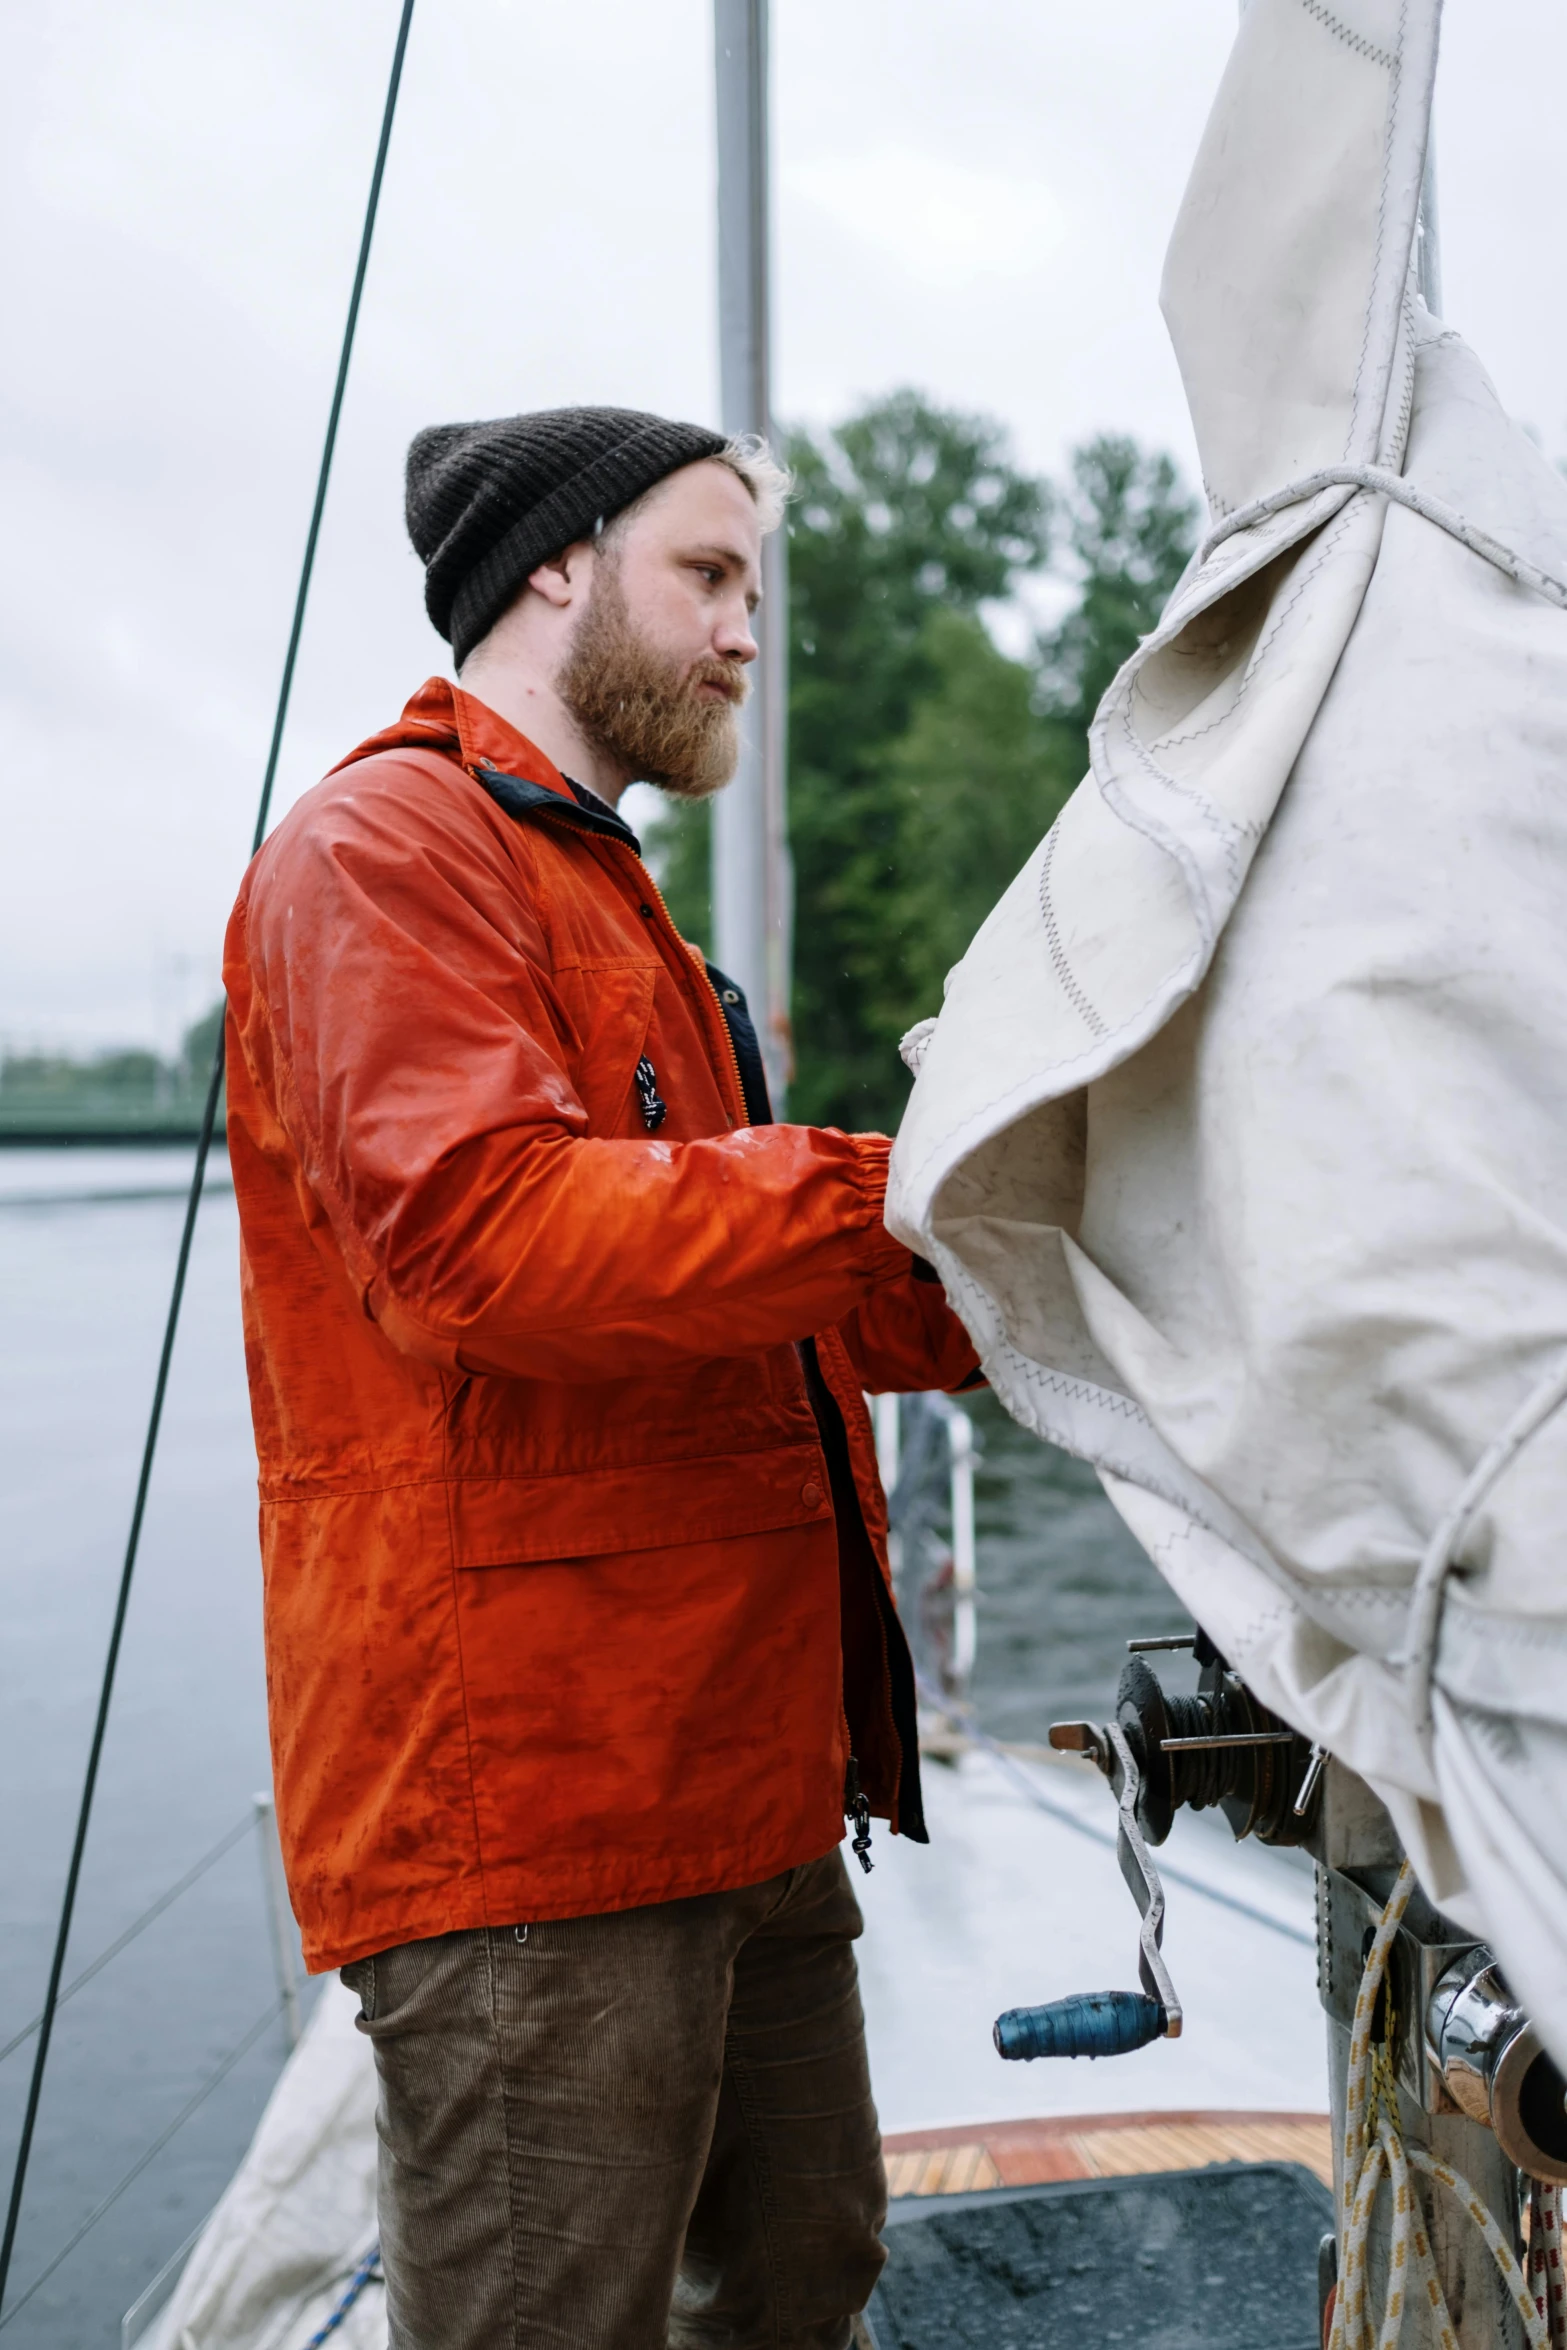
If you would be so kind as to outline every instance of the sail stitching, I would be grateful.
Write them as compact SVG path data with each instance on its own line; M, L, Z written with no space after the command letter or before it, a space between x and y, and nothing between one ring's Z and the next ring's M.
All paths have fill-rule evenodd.
M1051 875L1058 839L1058 828L1053 825L1047 837L1041 866L1038 895L1051 964L1068 999L1094 1035L1100 1039L1108 1033L1106 1024L1076 979L1062 941L1050 887Z
M1301 0L1302 8L1337 40L1368 61L1390 71L1396 69L1397 59L1393 53L1378 46L1353 30L1318 0Z
M1293 594L1273 618L1248 661L1246 670L1233 702L1217 716L1199 727L1160 736L1153 747L1162 754L1175 747L1186 747L1227 726L1237 714L1264 660L1291 614L1350 526L1350 508L1347 503L1333 523L1323 529L1313 556L1301 567ZM1243 831L1256 831L1256 826L1246 826Z

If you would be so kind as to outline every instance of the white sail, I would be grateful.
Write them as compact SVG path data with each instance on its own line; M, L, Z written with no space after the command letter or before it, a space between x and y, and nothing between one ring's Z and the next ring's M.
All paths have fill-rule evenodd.
M1251 0L1197 160L1168 256L1163 300L1192 409L1214 527L1159 626L1108 690L1091 734L1091 772L950 977L943 1011L909 1040L918 1080L895 1150L888 1222L937 1265L1003 1399L1021 1422L1097 1464L1112 1498L1182 1598L1260 1697L1366 1777L1388 1804L1430 1895L1497 1948L1559 2062L1567 2063L1567 1561L1567 986L1567 487L1503 413L1477 359L1419 305L1412 266L1440 0Z
M376 2243L376 2077L371 2044L355 2030L356 2001L330 1982L321 1992L304 2036L278 2081L243 2163L208 2222L147 2342L147 2350L300 2350L337 2312L360 2264ZM330 2335L335 2350L386 2350L387 2328L384 2292L378 2283L357 2295Z

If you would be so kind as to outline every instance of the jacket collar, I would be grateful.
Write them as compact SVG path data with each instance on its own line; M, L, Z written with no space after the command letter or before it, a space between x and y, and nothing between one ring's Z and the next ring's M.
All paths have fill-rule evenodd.
M463 767L509 815L519 820L536 815L562 817L581 828L619 839L641 854L636 834L595 795L580 793L536 745L480 700L446 678L432 677L409 700L399 720L361 744L331 772L391 749L418 748L455 754Z

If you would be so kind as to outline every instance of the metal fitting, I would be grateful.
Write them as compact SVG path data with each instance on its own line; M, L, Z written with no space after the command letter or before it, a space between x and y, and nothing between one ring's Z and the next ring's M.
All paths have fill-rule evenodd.
M1429 2059L1453 2103L1471 2120L1491 2126L1505 2156L1523 2172L1538 2178L1567 2181L1567 2084L1510 1990L1491 1952L1478 1946L1451 1963L1437 1981L1428 2002L1425 2023Z

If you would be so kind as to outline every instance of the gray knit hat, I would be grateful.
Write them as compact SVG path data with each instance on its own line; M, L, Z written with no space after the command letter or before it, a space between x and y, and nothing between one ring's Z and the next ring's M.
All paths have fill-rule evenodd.
M407 455L405 513L410 538L426 566L426 609L435 628L449 640L458 666L516 596L534 569L611 518L670 472L721 452L725 437L710 429L634 411L583 406L482 422L428 427L415 436Z

